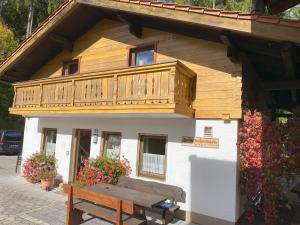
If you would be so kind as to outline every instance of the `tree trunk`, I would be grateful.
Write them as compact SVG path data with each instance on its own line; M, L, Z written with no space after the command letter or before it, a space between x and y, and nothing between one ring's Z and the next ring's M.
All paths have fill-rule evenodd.
M32 32L33 20L34 9L33 8L33 3L31 0L29 7L28 19L27 24L26 37L30 36Z
M265 4L264 0L252 0L252 8L251 12L254 13L259 13L263 14L265 10Z

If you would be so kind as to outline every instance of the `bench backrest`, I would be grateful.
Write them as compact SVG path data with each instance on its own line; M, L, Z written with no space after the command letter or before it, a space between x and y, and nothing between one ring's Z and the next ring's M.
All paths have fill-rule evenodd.
M83 188L78 188L71 185L64 185L64 191L69 194L68 195L68 204L72 205L73 203L73 198L81 200L88 201L92 203L116 210L120 210L125 213L133 215L134 211L134 203L126 200L122 200L109 196L87 190Z
M176 202L180 202L185 203L186 197L186 195L182 188L176 186L164 184L156 182L150 181L146 181L138 179L131 178L123 176L119 180L117 185L123 187L133 189L138 191L142 191L148 193L157 194L165 196L170 200Z

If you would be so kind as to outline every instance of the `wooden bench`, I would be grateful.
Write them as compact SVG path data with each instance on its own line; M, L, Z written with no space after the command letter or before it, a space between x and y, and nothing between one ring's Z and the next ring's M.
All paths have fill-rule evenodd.
M87 213L93 216L116 224L117 225L139 225L146 224L146 218L139 218L135 216L136 209L133 202L122 200L109 196L104 195L86 190L81 188L77 188L70 185L64 185L64 191L68 194L67 209L66 225L77 225L85 222L82 217L82 213Z
M181 207L176 204L179 202L185 203L185 197L186 199L185 193L182 188L176 186L163 184L157 182L147 181L126 177L121 177L119 180L117 185L123 187L145 192L146 193L150 193L155 194L162 195L168 198L169 202L165 202L152 208L148 210L158 213L162 215L163 224L165 225L171 222L174 218L174 213Z

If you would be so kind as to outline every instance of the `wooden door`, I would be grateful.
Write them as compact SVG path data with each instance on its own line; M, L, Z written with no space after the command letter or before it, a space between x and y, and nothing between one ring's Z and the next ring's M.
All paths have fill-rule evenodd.
M73 145L72 152L73 152L71 165L71 183L74 183L76 180L76 178L81 166L83 166L83 162L84 160L89 158L90 157L91 137L91 130L85 129L76 129L73 133Z

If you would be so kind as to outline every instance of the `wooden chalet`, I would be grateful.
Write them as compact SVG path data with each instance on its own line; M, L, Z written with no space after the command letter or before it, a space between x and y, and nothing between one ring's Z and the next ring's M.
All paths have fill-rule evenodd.
M130 162L133 170L132 177L154 180L181 187L186 193L187 199L177 216L201 224L234 224L241 214L238 190L238 150L236 146L238 129L243 108L258 109L272 113L275 117L278 109L290 110L300 104L300 22L256 14L251 14L144 0L68 0L10 55L0 65L0 80L13 83L15 91L14 101L9 113L25 116L26 120L23 150L23 159L39 150L56 156L59 164L58 170L64 182L74 182L82 158L102 156L113 157L124 155Z

